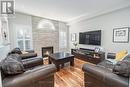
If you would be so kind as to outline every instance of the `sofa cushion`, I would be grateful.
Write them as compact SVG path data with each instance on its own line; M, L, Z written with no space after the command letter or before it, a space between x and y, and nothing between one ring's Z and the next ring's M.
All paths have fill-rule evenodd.
M22 59L32 58L33 57L37 57L37 53L26 53L25 54L21 54L19 55L23 58Z
M23 59L22 61L25 69L28 69L36 66L43 65L43 58L39 57L32 57L34 58Z
M110 70L112 70L114 66L112 62L108 60L104 60L97 65L97 66L106 68Z
M25 71L21 60L20 58L22 58L17 54L12 54L8 55L4 60L2 60L1 64L1 68L4 75L5 73L6 77L8 75L14 75L22 73Z
M129 77L130 73L130 61L125 60L123 61L119 61L115 66L114 64L113 73L124 76Z
M22 51L21 50L22 54L26 54L30 52Z

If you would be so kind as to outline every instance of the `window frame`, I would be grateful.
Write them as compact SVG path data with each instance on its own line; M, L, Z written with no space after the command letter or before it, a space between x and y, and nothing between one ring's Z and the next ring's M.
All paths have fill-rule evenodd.
M33 48L32 35L32 27L31 27L28 25L21 25L17 24L16 26L15 24L15 38L16 42L15 40L16 46L20 48L18 44L19 43L17 42L22 40L23 44L23 49L21 50L32 50ZM20 26L20 29L24 30L23 31L23 38L19 39L18 36L18 30ZM26 38L25 29L29 29L30 38L28 39ZM30 40L30 49L27 49L26 46L26 40Z

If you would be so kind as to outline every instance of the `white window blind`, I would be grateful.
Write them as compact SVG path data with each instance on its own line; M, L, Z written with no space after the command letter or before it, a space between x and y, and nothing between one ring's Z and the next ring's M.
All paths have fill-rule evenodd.
M18 27L20 28L16 27L16 41L17 47L18 47L22 50L31 50L32 48L32 31L30 27L26 26L20 26Z
M60 48L67 48L67 33L63 31L61 31L59 35L60 40L59 44L60 42Z

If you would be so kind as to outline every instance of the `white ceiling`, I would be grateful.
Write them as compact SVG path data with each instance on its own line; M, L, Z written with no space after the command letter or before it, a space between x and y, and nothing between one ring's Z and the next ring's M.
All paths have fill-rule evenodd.
M104 11L109 9L116 8L123 6L126 4L130 4L130 0L15 0L15 7L16 11L25 13L37 16L39 16L52 19L57 20L64 21L68 22L66 21L72 21L70 20L75 19L81 17L85 15L89 16L94 14L98 12Z

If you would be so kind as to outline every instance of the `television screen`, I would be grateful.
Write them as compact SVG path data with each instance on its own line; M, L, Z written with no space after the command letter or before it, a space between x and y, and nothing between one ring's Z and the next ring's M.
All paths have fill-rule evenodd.
M93 31L87 32L79 33L79 44L83 44L92 45L101 45L101 30L97 30L99 31Z

